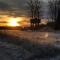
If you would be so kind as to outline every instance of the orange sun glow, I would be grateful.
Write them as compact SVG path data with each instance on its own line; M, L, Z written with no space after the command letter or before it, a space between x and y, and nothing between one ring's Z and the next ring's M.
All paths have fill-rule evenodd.
M18 21L16 18L12 18L8 21L8 25L11 26L19 26Z

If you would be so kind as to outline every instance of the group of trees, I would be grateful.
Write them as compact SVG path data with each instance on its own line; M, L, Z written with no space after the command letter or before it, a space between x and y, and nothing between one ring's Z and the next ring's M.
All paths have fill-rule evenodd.
M33 18L37 18L36 17L39 19L41 12L40 13L41 9L41 2L38 0L30 0L26 3L28 4L28 8L31 14L29 15Z
M55 26L55 29L59 29L60 31L60 1L58 1L57 6L57 10L58 14L57 12L57 18L55 24L56 28Z
M31 24L31 28L36 29L40 28L39 27L39 25L41 17L40 18L41 12L41 2L38 0L30 0L27 2L30 15L31 19L30 22Z
M58 1L56 0L51 0L53 1L50 0L49 3L49 13L50 11L49 15L50 13L50 18L52 18L52 21L57 19L58 13Z
M49 3L50 16L52 18L52 22L54 19L55 22L55 26L54 24L55 28L56 29L60 29L60 1L58 0L54 0L52 1L50 0Z
M60 1L58 0L49 0L48 4L49 2L49 11L50 17L52 20L52 22L55 22L54 25L56 29L60 29ZM41 10L41 2L38 0L31 0L28 2L28 6L31 14L32 19L38 17L36 18L40 18Z

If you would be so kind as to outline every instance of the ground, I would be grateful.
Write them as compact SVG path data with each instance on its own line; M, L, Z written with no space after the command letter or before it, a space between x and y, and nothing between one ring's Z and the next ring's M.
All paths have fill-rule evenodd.
M60 40L60 36L59 38L60 34L60 32L46 32L32 31L26 31L12 30L3 30L1 31L0 32L0 59L3 60L59 60L60 58L59 59L60 55L60 47L58 48L55 44L55 42ZM41 45L37 45L37 43L39 44Z
M7 30L5 31L1 31L4 33L11 35L16 36L20 38L27 39L32 42L35 43L40 43L38 44L45 43L47 44L52 43L50 44L54 43L55 40L56 42L56 38L58 41L60 34L58 34L58 32L53 31L55 32L47 32L49 31L44 32L34 31L25 31L13 30Z

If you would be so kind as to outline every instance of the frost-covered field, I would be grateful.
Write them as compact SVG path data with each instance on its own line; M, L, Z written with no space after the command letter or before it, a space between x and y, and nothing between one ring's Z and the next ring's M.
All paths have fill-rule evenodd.
M0 59L3 60L60 60L60 47L56 47L59 45L57 44L58 45L55 44L57 40L59 43L60 37L60 32L42 32L36 31L38 32L33 31L35 32L30 31L26 31L12 30L7 30L9 31L5 30L6 31L2 30L4 31L0 31L1 32L3 33L2 36L0 32ZM35 45L32 43L38 43L41 45ZM5 35L6 34L8 35ZM23 42L20 42L21 41ZM46 45L47 44L49 45Z
M21 46L17 47L16 46L16 45L6 43L0 42L0 60L24 60L31 56L31 53L27 51L23 48Z
M34 31L25 31L13 30L8 30L7 32L7 30L2 33L5 33L9 34L15 36L16 36L20 38L28 39L30 41L34 43L41 43L39 44L44 43L48 44L51 43L51 44L55 42L55 41L60 39L60 32L42 32L36 31L38 32Z

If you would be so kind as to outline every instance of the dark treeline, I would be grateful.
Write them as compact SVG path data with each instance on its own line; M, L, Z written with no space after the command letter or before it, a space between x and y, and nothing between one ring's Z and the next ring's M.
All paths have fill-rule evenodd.
M60 2L59 0L57 7L58 14L57 12L58 16L57 14L56 24L54 25L56 25L55 29L60 29Z
M41 4L41 1L38 0L30 0L30 1L29 0L27 4L28 4L28 8L30 12L30 15L32 19L31 19L31 25L36 25L35 27L39 27L39 23L41 22L38 19L40 19L41 20L41 15L42 13L41 13L42 4ZM50 14L50 17L52 19L52 21L54 24L53 25L55 29L60 29L60 26L59 25L60 25L60 6L59 6L60 5L60 1L59 0L52 0L52 1L50 0L48 3L50 5L48 6L49 7L49 14ZM37 20L36 23L35 20ZM38 22L39 21L39 23ZM35 19L36 18L36 19ZM37 24L37 25L36 25Z
M53 0L53 2L50 0L49 3L49 8L50 12L49 10L50 14L49 12L51 19L52 17L52 22L55 21L54 25L55 23L54 27L55 26L54 28L58 30L60 29L60 1L58 0Z
M28 7L31 19L30 21L31 23L31 28L33 28L34 30L34 28L38 29L39 27L39 25L41 18L40 14L41 16L41 2L38 0L31 0L27 2L27 6L28 4L27 8Z
M29 11L31 18L36 18L36 16L39 20L41 13L41 2L38 0L29 0L31 1L27 1L27 6L28 4L27 9L28 7Z

